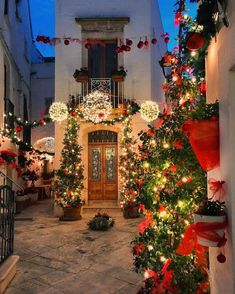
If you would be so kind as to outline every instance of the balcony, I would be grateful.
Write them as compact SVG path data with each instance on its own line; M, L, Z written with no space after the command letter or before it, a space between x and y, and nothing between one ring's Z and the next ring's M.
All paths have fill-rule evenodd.
M122 110L125 106L125 104L128 100L125 94L124 81L125 80L120 79L119 81L109 78L90 78L92 79L88 79L80 80L76 89L76 97L73 97L72 104L77 106L78 108L81 104L82 105L84 97L88 94L94 91L99 91L104 92L110 97L110 101L114 110L113 113L118 112L118 110Z

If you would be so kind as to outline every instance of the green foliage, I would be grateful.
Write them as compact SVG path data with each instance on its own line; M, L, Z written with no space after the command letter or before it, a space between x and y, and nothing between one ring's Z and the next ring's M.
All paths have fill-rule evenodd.
M81 193L84 187L83 182L84 177L83 172L84 169L81 163L81 154L82 148L77 142L78 137L79 125L76 118L72 116L69 116L67 126L65 133L64 141L63 142L64 146L61 153L61 162L59 170L56 172L57 180L55 185L56 189L57 203L63 207L76 207L82 204Z
M205 99L202 99L196 103L192 111L190 112L189 117L196 120L212 119L216 119L216 121L219 117L219 103L217 100L215 103L207 104Z
M210 216L218 216L225 215L225 202L222 202L218 200L212 200L209 199L202 201L199 206L198 211L197 209L196 214L200 214Z
M107 230L114 225L115 222L112 217L105 213L101 214L102 213L97 213L88 223L88 225L91 230L105 231Z

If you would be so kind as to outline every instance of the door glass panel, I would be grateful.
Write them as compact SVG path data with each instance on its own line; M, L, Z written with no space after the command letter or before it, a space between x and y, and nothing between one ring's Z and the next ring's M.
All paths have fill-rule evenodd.
M108 147L106 148L105 149L105 153L106 171L106 180L109 181L114 181L116 177L116 168L115 163L116 153L116 149L112 147Z
M101 152L100 148L92 148L91 155L91 179L94 181L99 181L101 177Z

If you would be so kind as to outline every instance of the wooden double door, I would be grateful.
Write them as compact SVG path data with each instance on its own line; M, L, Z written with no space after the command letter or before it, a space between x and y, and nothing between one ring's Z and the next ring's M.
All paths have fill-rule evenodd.
M117 183L118 175L117 168L118 170L117 149L117 143L109 143L103 142L105 143L89 143L89 181L88 185L89 195L89 200L117 200Z

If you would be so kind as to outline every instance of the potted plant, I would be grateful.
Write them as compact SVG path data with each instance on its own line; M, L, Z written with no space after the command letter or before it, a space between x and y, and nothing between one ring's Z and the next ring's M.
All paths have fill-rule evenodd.
M35 189L35 180L36 182L39 178L39 177L34 170L27 169L27 171L22 174L22 178L27 184L30 180L31 182L31 183L30 187L26 187L25 190L25 194L27 194L30 198L32 203L36 202L38 199L38 191L36 187Z
M194 214L194 222L199 223L201 227L197 229L197 242L201 245L211 247L220 247L220 243L226 240L224 236L224 232L226 225L226 210L225 203L218 200L207 199L202 202L201 203L198 209Z
M139 204L135 201L128 201L123 204L123 214L124 218L130 219L131 218L138 218L140 216L139 211Z
M84 83L88 82L89 80L89 72L87 68L85 67L81 67L80 70L76 69L73 75L73 76L77 82Z
M89 228L92 230L96 230L105 231L107 230L114 225L114 221L112 217L105 213L97 213L88 223Z
M112 78L113 82L123 82L125 79L127 72L127 70L126 72L123 66L122 66L118 68L120 69L118 70L113 70L112 73Z
M56 205L60 206L63 210L63 215L61 215L59 219L62 221L72 221L79 220L83 217L81 215L82 205L84 205L84 201L81 200L81 198L72 199L71 196L67 196L69 197L57 198L55 201Z
M41 176L43 180L43 184L47 185L51 184L52 180L52 179L54 176L54 171L50 172L45 172L41 174Z
M189 138L190 143L199 162L202 168L207 172L219 166L220 162L219 137L219 108L218 101L212 104L208 104L203 100L199 101L191 113L191 119L188 120L183 124L182 129L183 131Z

